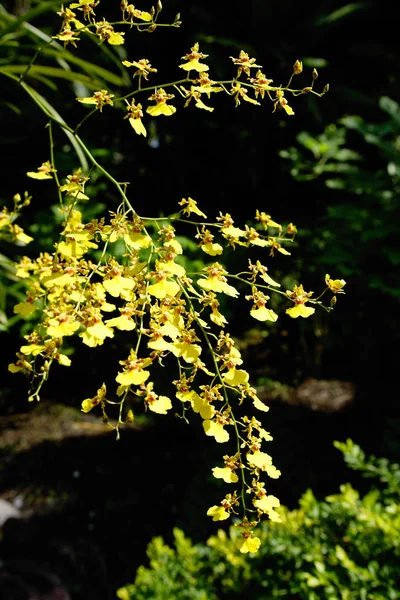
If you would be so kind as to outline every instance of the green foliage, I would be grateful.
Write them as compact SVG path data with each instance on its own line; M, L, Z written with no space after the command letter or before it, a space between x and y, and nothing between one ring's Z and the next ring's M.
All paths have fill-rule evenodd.
M392 297L399 296L398 266L400 262L400 254L397 242L399 233L400 153L400 105L384 95L379 101L380 115L375 123L366 122L360 115L346 115L336 123L328 125L321 134L316 135L303 131L297 136L298 146L282 151L280 155L291 162L291 174L298 182L309 182L322 177L326 187L337 194L322 194L322 205L326 207L321 216L317 226L320 231L312 243L312 250L317 252L314 263L328 266L340 262L345 276L360 276L368 270L368 286ZM380 260L372 260L378 251Z
M235 549L239 533L234 525L228 532L221 530L207 541L207 545L199 544L193 545L180 530L174 530L175 549L166 546L161 538L155 538L149 546L150 568L141 566L137 573L135 583L120 589L116 595L122 600L151 598L164 599L175 597L179 599L202 598L269 600L275 598L318 600L390 600L400 598L398 583L400 548L400 466L384 459L366 458L360 447L348 439L346 443L334 442L350 467L361 471L365 476L378 478L383 485L371 489L363 496L348 483L341 485L338 493L319 501L309 489L300 499L299 508L291 511L284 507L279 508L283 523L264 522L255 530L262 541L259 553L251 558L237 553Z
M151 568L139 567L137 574L135 585L122 588L118 591L117 595L120 600L127 600L132 597L138 600L152 599L163 600L169 600L173 598L177 600L217 600L217 596L212 592L212 579L208 573L210 554L208 549L201 545L193 545L180 529L175 528L173 532L174 538L174 550L165 544L161 537L154 538L149 545L147 552Z

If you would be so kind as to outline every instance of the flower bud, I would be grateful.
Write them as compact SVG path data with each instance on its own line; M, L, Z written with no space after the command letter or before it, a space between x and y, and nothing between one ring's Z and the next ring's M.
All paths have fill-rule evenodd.
M329 84L330 83L326 84L323 90L323 92L324 94L328 92L329 90Z
M318 73L316 69L314 68L312 72L312 76L313 80L316 80L318 77Z
M157 3L157 13L161 12L163 7L162 8L162 4L161 0L158 0Z
M302 61L296 60L296 61L293 66L293 68L294 74L298 75L298 74L302 73L303 69L303 66Z

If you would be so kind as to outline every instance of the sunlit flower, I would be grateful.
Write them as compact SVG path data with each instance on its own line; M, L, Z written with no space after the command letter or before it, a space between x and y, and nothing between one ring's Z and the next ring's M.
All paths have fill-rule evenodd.
M229 514L222 506L215 506L217 505L210 507L207 512L207 515L212 517L214 522L215 521L220 521L228 519L230 515Z
M271 90L270 84L274 81L271 79L267 79L265 75L259 69L256 74L255 78L250 78L250 83L255 86L255 95L257 99L259 93L262 98L264 98L266 92Z
M277 90L276 93L276 100L274 103L274 109L273 111L274 113L278 105L285 110L286 113L290 116L295 114L292 108L288 105L287 100L284 96L284 92L281 90Z
M46 161L38 168L36 172L27 172L27 176L31 178L40 180L47 179L52 179L52 177L51 173L53 173L57 171L52 167L50 162Z
M114 97L114 94L109 94L107 90L103 89L102 90L94 92L93 96L89 97L79 97L75 99L81 103L88 104L92 104L96 105L96 108L101 112L104 105L107 104L112 106L113 104L112 98Z
M127 60L122 60L122 64L127 67L136 67L137 70L134 72L133 77L137 76L142 77L147 80L150 73L156 73L157 69L151 67L149 60L144 58L138 61L133 61L131 62Z
M292 291L287 291L286 293L289 298L295 303L295 306L286 310L286 313L293 318L301 317L306 318L315 313L315 309L304 305L309 300L313 293L313 292L306 293L303 287L300 283L300 285L294 287Z
M227 483L236 483L238 480L238 476L234 473L232 469L228 467L214 467L212 470L213 476L216 478L222 479Z
M208 273L207 278L200 278L197 283L202 288L207 291L211 291L219 293L224 293L230 296L235 297L239 296L239 292L232 286L228 284L225 276L226 272L219 263L215 263L209 267L205 269Z
M241 50L238 58L230 57L234 65L238 66L237 78L239 78L242 72L243 72L250 77L250 68L260 68L260 65L255 64L256 60L255 58L249 58L248 54L242 50Z
M208 65L199 62L202 58L207 58L208 55L206 55L198 51L199 49L199 44L195 43L191 49L191 53L181 57L188 62L178 66L187 71L195 70L198 72L208 71L209 68Z
M255 553L260 549L261 542L259 538L252 535L247 534L243 539L237 542L237 547L241 553Z
M241 100L251 103L255 105L261 105L257 100L253 98L248 95L247 89L243 88L239 82L235 81L232 85L230 93L234 98L236 107L240 105Z
M165 396L158 396L153 390L153 384L151 381L146 387L146 393L144 399L145 403L149 410L155 413L160 414L167 414L168 410L172 409L172 404L170 399Z
M178 204L183 207L182 211L185 215L190 216L192 212L193 213L206 219L208 217L199 209L196 201L189 197L188 198L188 199L183 198Z
M222 377L223 381L227 384L233 386L241 385L245 385L249 380L249 375L247 371L239 369L236 369L236 367L233 367L223 374Z
M96 33L100 39L101 42L106 41L111 45L120 45L124 44L124 38L125 32L115 32L113 26L106 20L96 22Z
M155 101L157 104L150 106L145 111L152 116L157 116L162 115L169 116L173 115L176 111L176 107L175 107L166 103L168 100L174 98L174 94L167 94L163 88L159 88L156 92L149 97L149 100Z
M37 310L37 306L31 302L23 302L16 304L13 309L13 312L22 316L27 316Z
M51 36L55 39L57 39L64 42L64 43L65 48L70 42L74 47L78 47L77 46L76 42L80 40L79 35L76 31L72 31L69 27L65 27L61 32L54 36Z
M203 428L207 436L214 436L216 441L219 443L223 443L228 441L230 436L228 432L224 428L222 424L215 420L207 419L203 421Z
M329 288L332 293L337 294L344 293L343 289L342 289L346 284L345 280L341 279L331 280L330 275L326 274L325 278L325 282L326 284Z
M265 212L261 212L256 209L256 220L259 221L262 226L265 230L269 227L273 227L282 230L282 226L278 223L273 220L270 215L266 214Z
M86 413L90 411L99 404L103 404L106 400L106 385L103 383L101 387L97 391L95 397L84 400L81 405L81 410Z
M262 470L266 471L267 467L272 466L272 460L271 456L263 452L256 450L255 452L246 454L246 457L249 464Z

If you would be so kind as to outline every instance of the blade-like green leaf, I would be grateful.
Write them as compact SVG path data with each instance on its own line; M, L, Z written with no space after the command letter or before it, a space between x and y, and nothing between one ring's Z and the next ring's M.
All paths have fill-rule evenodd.
M361 9L364 9L369 6L370 3L356 2L358 3L351 3L347 4L336 10L327 15L323 15L323 16L316 20L316 25L321 25L330 24L340 20Z
M46 2L41 2L35 7L25 13L19 17L16 17L8 12L2 4L0 4L1 17L8 21L8 25L0 31L0 38L17 29L25 22L30 22L32 19L41 14L51 10L55 6L60 6L59 0L50 0Z
M59 53L67 62L74 64L83 70L95 76L104 81L120 87L124 87L129 83L129 79L126 81L121 77L108 70L88 61L82 59L63 48L60 50L55 50L49 47L44 49L42 53L48 56L56 58Z
M32 65L27 72L27 77L31 77L35 78L37 75L41 76L59 78L74 82L79 82L91 89L97 90L100 85L101 88L101 81L94 79L87 75L74 71L68 71L60 68L42 65ZM24 73L29 65L25 64L26 65L7 65L0 67L0 72L18 74Z

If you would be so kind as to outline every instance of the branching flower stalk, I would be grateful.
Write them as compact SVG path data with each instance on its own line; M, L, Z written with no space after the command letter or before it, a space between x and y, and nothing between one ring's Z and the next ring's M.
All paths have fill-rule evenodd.
M272 85L254 59L241 50L238 57L230 57L237 72L231 80L215 81L210 78L206 58L196 42L179 66L188 76L155 86L141 84L158 71L145 58L122 62L127 69L134 68L133 79L138 82L137 88L118 98L103 88L89 97L76 98L80 103L94 106L74 129L54 115L22 79L20 83L49 118L49 159L27 174L32 180L52 180L64 218L59 239L52 253L43 253L33 260L25 255L16 267L16 274L27 283L26 299L14 307L15 314L32 319L33 327L8 370L25 375L30 383L29 400L37 400L54 362L66 367L71 365L75 340L94 351L116 336L127 339L128 355L118 364L113 391L101 381L95 395L82 401L82 412L100 409L104 420L120 435L120 428L144 409L162 415L175 408L186 420L189 410L201 417L204 434L222 445L236 439L234 454L223 453L222 463L211 471L233 489L206 512L215 522L242 515L236 525L243 531L237 548L243 553L256 553L261 543L252 530L264 516L279 522L279 500L267 492L263 478L276 479L281 474L263 448L272 437L259 420L269 411L252 386L237 345L227 331L228 320L222 307L245 291L251 317L260 322L275 322L280 316L269 306L270 294L279 294L286 302L285 314L292 318L309 318L319 306L331 311L346 282L326 275L324 289L317 299L300 284L284 292L264 263L271 263L276 254L290 256L287 248L298 231L292 223L284 227L263 210L256 210L253 226L235 224L230 214L219 212L211 222L192 197L180 199L175 210L167 217L139 216L124 184L118 181L95 158L78 132L97 110L105 115L110 108L125 108L125 117L137 135L147 136L145 120L177 113L176 94L187 109L193 106L209 112L215 110L209 103L213 93L225 93L239 106L243 101L259 107L264 100L272 102L273 110L295 115L285 95L297 96L311 93L321 97L329 90L314 91L315 69L310 86L292 89L292 80L304 70L298 59L286 87ZM54 38L76 48L83 35L97 36L99 43L114 46L123 44L125 33L114 29L117 25L151 32L162 25L157 21L162 8L160 1L149 13L121 1L122 22L97 21L96 11L100 1L80 0L59 11L63 25ZM118 209L99 218L85 221L83 205L89 199L84 186L94 170L104 175L122 199ZM86 175L81 169L62 177L57 169L52 128L57 125L70 133L92 166ZM183 265L183 249L177 238L181 228L193 227L193 237L207 265L201 271L188 272ZM31 241L12 222L24 202L16 194L14 211L0 213L0 235L12 235L24 243ZM222 261L238 246L248 249L248 269L235 274L228 272ZM158 389L157 374L166 366L171 374L170 389ZM326 307L320 298L328 292L332 298ZM125 246L123 257L116 253L116 244ZM180 26L179 14L170 26ZM23 75L25 79L39 52Z

